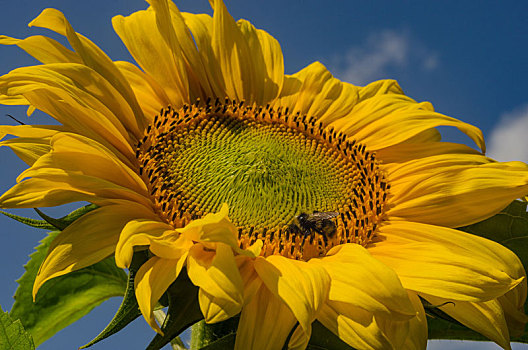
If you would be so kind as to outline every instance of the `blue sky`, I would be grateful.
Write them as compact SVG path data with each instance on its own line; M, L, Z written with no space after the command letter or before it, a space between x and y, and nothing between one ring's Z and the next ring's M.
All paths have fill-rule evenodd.
M286 73L292 73L317 60L325 64L338 78L360 85L382 78L396 78L407 94L417 100L432 102L437 111L479 126L483 131L488 142L489 154L501 160L528 160L528 99L524 82L528 77L528 1L444 1L440 2L344 1L327 2L311 0L299 1L269 1L225 0L233 17L249 19L256 27L267 30L280 41L284 55ZM76 30L90 38L115 60L132 60L111 27L111 17L118 14L126 15L147 7L146 2L138 0L93 1L49 0L21 0L16 2L1 1L0 33L20 38L36 34L51 34L47 31L27 28L27 23L48 6L62 10ZM4 283L0 291L0 304L5 309L10 309L17 279L23 272L22 266L43 233L0 216L0 233L5 247L0 255L0 277ZM71 349L85 343L98 333L111 318L119 303L117 299L104 304L78 323L63 331L42 345L40 349ZM138 319L125 331L102 343L93 349L144 348L153 333L143 320ZM7 190L25 167L8 149L0 149L0 192ZM0 75L19 66L37 64L34 60L15 47L0 47ZM0 105L0 124L13 124L4 114L11 114L25 122L44 124L50 120L38 112L28 121L24 109ZM211 13L207 0L182 0L176 2L182 11ZM430 348L470 349L477 345L471 343L447 343L432 342ZM466 143L465 137L452 130L444 130L450 139ZM478 348L497 349L493 343L486 347L479 343ZM47 213L59 215L60 209L48 209ZM515 349L528 349L527 345L518 345Z

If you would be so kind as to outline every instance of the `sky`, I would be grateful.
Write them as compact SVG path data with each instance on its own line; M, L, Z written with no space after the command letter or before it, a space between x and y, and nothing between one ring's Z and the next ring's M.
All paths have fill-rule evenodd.
M324 63L336 77L357 85L363 85L377 79L396 79L407 95L419 101L430 101L439 112L478 126L483 130L488 146L488 155L501 161L520 160L528 162L528 101L525 83L528 78L528 1L400 1L363 1L269 0L265 1L225 0L234 19L244 18L273 35L280 42L284 56L286 74L294 73L314 61ZM119 14L126 15L147 7L147 3L139 0L89 1L53 0L0 0L0 34L21 38L37 34L43 34L58 38L47 31L36 28L28 28L27 24L45 8L52 7L62 10L76 31L87 36L104 50L112 59L133 61L111 27L111 18ZM27 258L44 233L0 216L0 235L5 245L0 258L0 277L3 282L0 292L0 304L5 311L11 308L17 279L22 275ZM97 334L111 318L120 303L118 297L106 302L80 321L64 330L42 345L39 349L72 349L84 344ZM154 334L142 319L138 319L124 331L93 347L97 350L122 348L143 349ZM17 175L27 167L6 148L0 148L0 194L12 186ZM0 75L17 67L38 63L16 47L0 47ZM38 112L28 119L23 108L0 105L0 124L15 124L4 114L10 114L27 123L47 124L50 118ZM428 349L498 349L497 345L469 342L445 342L431 341ZM207 0L181 0L175 2L182 11L211 13ZM441 128L447 139L471 144L464 135L448 128ZM50 209L45 212L59 217L66 209ZM517 344L513 349L528 349L528 345ZM22 215L32 215L31 211L13 211Z

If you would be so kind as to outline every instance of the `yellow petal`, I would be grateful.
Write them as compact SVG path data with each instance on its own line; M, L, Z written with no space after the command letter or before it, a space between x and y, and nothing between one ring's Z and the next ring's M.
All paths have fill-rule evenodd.
M163 334L160 328L157 324L153 313L155 305L167 289L177 278L185 262L186 255L172 259L164 259L156 257L152 257L145 263L141 267L138 271L135 278L135 292L139 307L145 319L156 332Z
M185 68L189 77L189 97L192 102L199 97L203 100L209 97L213 97L213 88L207 72L202 58L181 13L172 1L162 0L149 0L156 13L157 22L161 34L164 38L176 60L185 64Z
M158 27L156 13L151 6L148 10L140 11L134 13L127 17L117 16L112 19L113 28L126 46L128 50L143 70L155 79L158 84L164 88L165 92L173 106L178 107L182 105L182 103L190 101L188 78L183 59L179 57L180 53L174 52L165 40L164 36Z
M359 102L375 96L380 95L392 94L403 95L403 91L397 82L397 81L390 79L381 80L375 81L371 83L364 87L360 88L359 93Z
M38 178L39 174L53 168L60 169L64 171L100 178L132 190L147 197L148 195L146 184L131 168L123 163L120 159L116 158L115 153L98 144L94 141L78 135L66 133L61 133L54 136L50 140L52 151L38 159L31 168L21 173L17 179L19 181L24 178L33 177Z
M235 350L245 350L249 349L262 350L274 350L282 348L291 330L297 321L285 303L275 296L263 285L256 293L249 303L243 308L238 326L237 335L235 341Z
M204 66L207 77L206 81L207 81L212 91L211 97L225 98L226 94L225 84L222 75L219 62L217 60L213 51L212 43L213 23L213 18L206 14L201 14L181 13L181 15L184 19L185 23L192 33L192 35L198 49L198 53Z
M345 342L356 349L375 350L395 349L390 341L380 328L373 314L365 310L346 303L331 301L324 305L318 315L317 318L325 327L341 338Z
M82 201L90 202L101 206L118 202L121 200L129 200L143 205L147 208L152 208L153 204L149 199L141 195L136 192L101 179L72 173L68 173L58 169L50 169L49 171L43 172L38 174L38 178L32 178L25 180L14 186L3 194L0 198L0 208L26 208L58 206L67 203Z
M14 126L8 125L0 125L0 134L8 135L13 135L18 137L31 138L49 138L55 134L60 131L66 131L63 126L55 125L18 125Z
M10 148L17 156L27 164L31 166L38 159L43 155L49 152L50 150L49 140L38 138L18 138L16 139L11 139L0 142L0 146L6 146Z
M383 161L383 166L389 173L396 172L403 167L404 167L406 162L414 160L423 159L428 157L444 155L446 157L450 156L454 159L459 161L463 159L458 159L458 155L462 155L462 157L473 155L474 159L482 159L481 163L485 160L481 153L468 146L460 144L447 142L419 142L415 143L405 143L399 144L376 151L376 157Z
M213 20L212 49L219 64L225 86L226 96L232 99L251 101L256 101L256 95L260 88L255 72L255 68L252 62L252 52L250 52L248 44L234 20L228 12L226 7L221 0L210 1L214 11Z
M526 300L526 279L521 284L512 290L497 299L501 306L504 312L505 319L509 330L510 335L513 337L519 337L523 335L525 330L525 327L528 322L528 317L524 311L524 302L521 303L517 303L517 295L522 293L518 289L524 290L524 301Z
M354 244L346 244L339 247L338 251L334 254L321 259L312 259L310 263L319 264L323 266L331 277L331 284L329 296L329 300L344 302L364 309L375 314L381 314L392 319L405 320L415 316L415 311L395 272L371 256L364 247Z
M422 296L433 305L441 305L447 302L450 302L438 308L443 311L467 327L483 335L496 343L504 349L511 349L509 341L509 334L505 319L504 314L499 302L495 300L475 303L458 301L454 302L442 298L438 298L427 295Z
M150 121L151 123L155 115L159 114L161 109L171 104L170 101L163 88L149 75L143 72L137 67L131 63L124 61L118 61L114 63L121 71L129 83L137 98L141 102L140 106L146 118Z
M396 349L421 350L426 349L427 345L428 333L427 321L425 312L422 303L417 294L411 291L407 291L409 298L411 301L416 314L415 317L405 321L398 321L391 318L375 316L378 324L384 333Z
M248 45L255 74L258 85L256 99L257 104L264 105L277 97L282 88L284 76L284 66L282 52L279 44L277 40L263 30L256 29L250 22L240 19L237 24Z
M0 78L0 94L10 96L23 95L34 106L48 114L64 125L67 129L96 140L105 145L109 143L125 155L135 157L131 146L133 140L123 124L124 115L128 113L125 107L126 103L113 86L96 72L86 66L73 63L57 63L37 66L18 68Z
M55 238L51 244L47 255L40 268L33 287L33 296L35 296L39 288L49 279L69 273L94 264L113 254L121 231L127 222L133 218L142 217L148 217L153 215L143 207L132 202L122 202L121 204L105 206L91 211L72 223Z
M389 176L391 185L391 191L394 196L392 200L393 207L388 211L388 215L441 226L456 227L464 226L487 219L508 205L512 201L525 195L528 191L528 165L518 162L498 163L481 155L473 154L441 154L410 161L391 168Z
M506 272L512 279L523 279L526 275L523 265L517 256L510 250L504 246L488 239L457 230L424 224L401 221L396 221L388 220L380 229L387 243L408 243L425 242L443 246L456 251L460 251L460 255L467 256L471 256L483 260L491 260L494 267ZM523 294L519 296L517 303L524 304L526 289Z
M124 113L119 115L127 130L133 134L139 139L142 135L142 131L146 125L137 101L130 87L121 73L106 54L87 38L75 32L72 27L61 12L55 9L47 8L39 16L29 23L30 27L35 26L49 29L67 37L70 44L85 64L97 72L117 90L119 95L124 101L120 107ZM117 99L117 95L112 97Z
M311 324L314 320L318 311L327 300L330 286L330 277L324 268L320 265L308 263L290 259L276 255L265 258L257 257L254 264L255 269L265 285L272 293L286 303L298 321L304 332L306 338L309 339L311 334Z
M377 95L359 102L354 108L350 117L337 122L335 126L337 131L341 131L351 138L367 145L369 149L376 150L399 144L425 131L438 126L453 126L465 133L483 150L485 146L482 133L478 128L450 117L431 111L428 104L417 103L406 95L392 94Z
M64 47L64 46L55 40L44 36L33 36L23 39L19 39L11 38L6 36L0 35L0 45L16 45L25 51L43 64L52 63L62 63L66 62L81 63L81 60L78 55Z
M243 255L236 255L235 259L243 282L244 290L243 300L245 305L249 303L258 290L262 286L262 282L254 268L254 259Z
M468 250L458 249L454 244L446 245L430 242L409 241L405 243L398 244L398 240L408 232L429 230L440 236L445 231L450 229L412 223L398 223L386 225L380 228L380 237L385 237L385 240L368 249L372 256L391 268L396 272L404 288L449 299L469 301L481 301L493 299L504 294L516 286L523 279L514 279L506 272L509 268L501 266L502 262L492 256L484 258L477 253L472 253ZM393 241L391 237L397 237Z
M225 202L218 213L210 213L199 219L192 221L183 228L175 229L189 240L214 243L221 242L232 247L234 249L238 251L239 250L238 243L237 228L229 221L228 214L228 206Z
M222 321L239 313L242 307L243 299L243 283L231 247L220 243L216 247L216 252L206 251L201 244L197 244L190 249L189 256L187 264L189 277L193 284L200 287L199 299L200 301L200 307L207 323L213 323Z
M333 122L337 123L343 117L350 113L359 98L358 92L358 88L350 84L344 83L333 77L329 71L319 62L315 62L293 75L285 77L283 88L276 104L278 106L288 107L291 114L299 113L305 115L316 117L323 125L327 125Z

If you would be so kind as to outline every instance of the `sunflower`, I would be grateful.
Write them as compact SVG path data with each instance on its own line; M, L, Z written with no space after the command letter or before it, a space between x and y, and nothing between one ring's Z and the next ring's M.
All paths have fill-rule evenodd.
M83 200L99 206L67 227L53 242L34 284L34 296L46 281L98 262L114 253L118 267L127 268L135 251L148 250L150 257L136 275L136 296L143 316L155 331L161 331L153 315L154 306L184 268L198 290L199 305L206 322L215 323L240 314L236 349L281 349L286 340L290 349L302 349L307 345L315 319L356 349L425 349L428 329L422 301L431 303L461 323L509 349L509 336L523 331L525 322L526 277L521 262L512 252L497 243L454 229L492 216L516 198L528 195L528 166L520 162L499 163L484 156L484 141L480 129L434 111L429 102L418 103L405 95L395 81L383 80L361 87L339 81L317 62L292 75L285 75L281 47L273 37L244 20L234 21L221 0L210 1L215 15L181 13L170 0L151 0L149 9L113 18L114 28L138 64L112 60L91 41L74 30L59 10L46 9L29 25L49 29L66 37L73 51L45 36L33 36L22 40L1 36L0 44L19 46L43 64L15 69L0 78L0 103L39 109L56 119L60 126L36 125L0 126L0 134L18 137L2 141L30 166L17 178L17 184L0 197L0 208L25 208L54 206ZM455 143L441 142L437 126L454 126L470 137L483 152Z

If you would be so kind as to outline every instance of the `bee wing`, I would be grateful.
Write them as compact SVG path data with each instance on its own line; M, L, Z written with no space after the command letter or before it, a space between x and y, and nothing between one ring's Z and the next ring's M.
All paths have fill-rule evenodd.
M339 212L316 212L311 215L315 218L313 219L324 220L328 220L337 217L339 214Z

